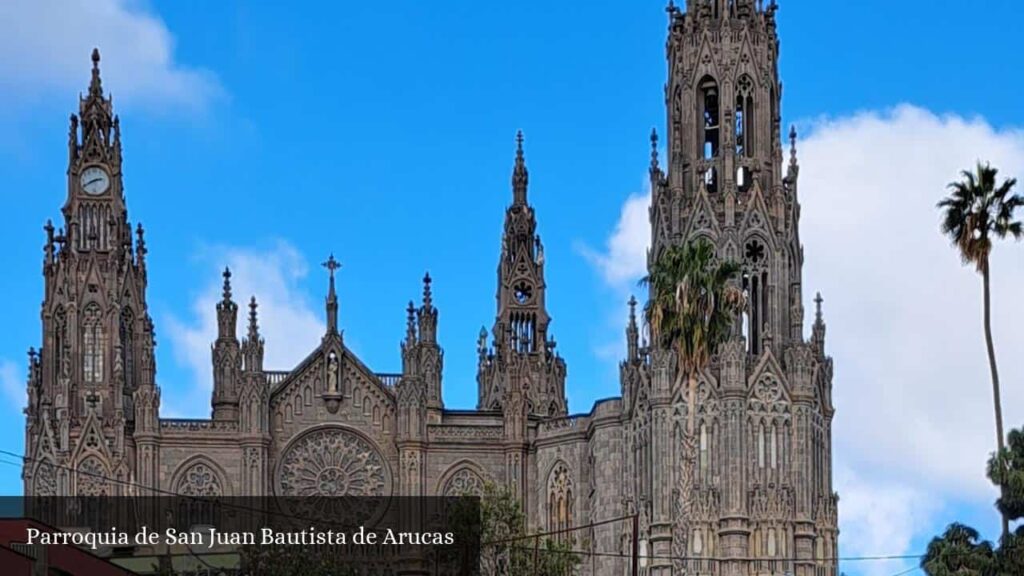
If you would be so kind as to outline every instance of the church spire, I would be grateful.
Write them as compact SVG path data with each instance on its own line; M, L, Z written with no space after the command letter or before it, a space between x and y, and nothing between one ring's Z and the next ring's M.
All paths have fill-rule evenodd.
M526 167L523 149L523 143L524 139L522 131L519 130L516 136L517 146L514 169L512 179L514 197L513 202L514 205L527 205L528 171Z
M99 66L100 58L100 54L98 48L94 48L91 55L92 65L92 75L89 88L89 97L99 99L103 97L103 92Z
M329 289L326 301L327 327L328 334L338 334L338 301L335 288L335 272L343 266L331 254L328 259L322 264L329 272Z
M259 330L257 309L258 309L257 301L255 296L251 296L249 304L249 314L247 335L242 345L244 368L247 372L261 372L263 369L263 363L264 341Z
M223 278L222 299L217 305L218 327L218 339L225 340L234 339L236 332L237 310L237 305L232 299L232 293L231 280L232 274L229 268L226 266L222 274Z
M639 331L636 318L636 309L637 301L632 294L628 302L629 312L629 318L626 331L627 339L627 357L629 361L639 360Z

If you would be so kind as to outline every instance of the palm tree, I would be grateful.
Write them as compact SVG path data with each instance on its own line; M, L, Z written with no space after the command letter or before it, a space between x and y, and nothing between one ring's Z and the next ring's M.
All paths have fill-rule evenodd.
M997 439L997 454L1002 454L1005 447L999 379L991 328L990 279L990 256L993 238L1004 239L1008 236L1018 240L1024 235L1024 227L1021 222L1013 219L1015 210L1024 205L1024 197L1011 193L1017 179L1010 178L997 185L997 169L979 162L975 172L961 171L962 180L948 184L951 195L939 202L938 207L944 211L941 229L950 239L959 252L964 264L972 264L983 277L983 301L984 329L993 389ZM1009 533L1008 518L1003 513L1003 537Z
M686 429L687 447L693 447L696 389L700 371L706 368L715 349L728 338L737 314L743 306L743 295L731 282L741 269L738 264L731 262L716 263L715 249L707 240L700 240L681 246L673 246L665 250L651 267L648 274L640 283L651 288L651 295L643 311L653 340L663 347L676 350L678 365L675 389L682 385L683 378L688 378L688 416Z
M979 533L972 528L958 523L950 525L942 536L933 538L929 544L925 555L922 559L920 566L928 576L995 576L996 562L992 545L986 541L979 541Z

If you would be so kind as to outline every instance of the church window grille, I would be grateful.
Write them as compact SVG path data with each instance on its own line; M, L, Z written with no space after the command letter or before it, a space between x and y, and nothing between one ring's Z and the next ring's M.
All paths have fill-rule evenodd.
M82 322L83 336L83 376L86 383L96 384L102 381L104 372L103 360L106 340L102 324L102 314L99 306L91 302L85 309Z

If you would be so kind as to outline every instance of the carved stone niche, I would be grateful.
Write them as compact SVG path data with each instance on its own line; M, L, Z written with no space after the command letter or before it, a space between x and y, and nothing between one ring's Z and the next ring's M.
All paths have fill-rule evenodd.
M336 350L332 350L326 354L324 365L325 376L324 380L326 384L325 390L321 396L329 413L334 414L338 412L343 396L341 385L342 369L341 355Z

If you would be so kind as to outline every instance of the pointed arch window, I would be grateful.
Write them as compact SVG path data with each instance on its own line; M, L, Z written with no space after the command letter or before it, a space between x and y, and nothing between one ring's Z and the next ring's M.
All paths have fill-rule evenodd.
M758 457L758 467L762 469L765 467L765 427L762 422L758 427L757 445Z
M135 389L134 338L133 330L134 320L134 316L130 308L126 308L122 310L120 321L120 342L121 362L124 378L124 389L126 394Z
M67 321L66 314L63 307L58 307L54 317L54 359L56 360L53 372L55 380L54 385L55 389L60 390L59 385L61 377L69 377L70 367L66 363L68 352L66 349Z
M708 448L709 442L708 433L706 424L702 423L700 428L699 447L699 464L700 476L705 479L707 478L709 465L709 452Z
M100 383L104 376L104 364L103 360L106 343L106 338L102 323L102 313L100 307L95 303L90 303L84 310L82 322L83 346L83 377L85 382L92 384Z
M558 464L551 474L548 489L548 521L549 531L564 531L571 527L573 522L574 505L573 501L574 489L572 478L567 467L563 464ZM555 537L561 541L567 541L572 536L567 532L560 532Z
M735 107L735 137L736 155L740 157L752 157L753 153L755 129L754 116L755 111L753 93L754 85L749 76L743 75L737 83Z
M704 77L699 86L699 93L700 117L698 125L700 126L700 139L704 159L711 159L718 156L720 138L720 112L719 91L717 83L712 77Z

